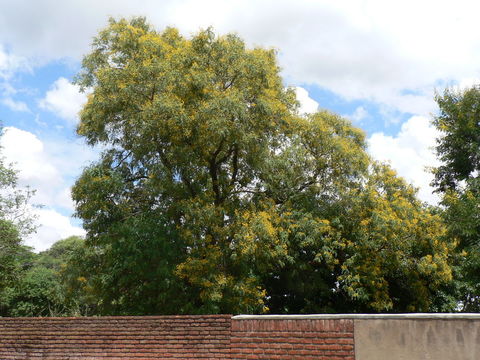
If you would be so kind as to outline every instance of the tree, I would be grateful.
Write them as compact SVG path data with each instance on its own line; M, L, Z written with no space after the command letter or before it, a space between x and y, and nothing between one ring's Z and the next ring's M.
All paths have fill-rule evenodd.
M22 190L17 185L17 172L5 163L4 159L0 155L0 292L15 280L17 262L16 261L16 254L21 251L21 238L34 230L33 221L34 219L28 211L27 205L32 193L29 189ZM2 129L0 126L0 138L3 134Z
M178 246L171 238L166 238L158 217L153 214L144 214L110 225L107 232L98 238L96 242L77 248L68 261L62 273L62 281L65 285L67 302L77 304L78 312L83 315L101 314L138 315L181 312L194 313L196 309L189 309L182 292L183 288L178 280L173 275L174 265L181 259L174 257L180 253L176 250Z
M445 210L443 215L449 230L449 235L458 242L458 251L455 266L455 281L446 291L457 303L457 307L464 311L480 311L480 289L479 285L480 255L480 223L479 218L480 192L479 174L480 166L480 89L478 85L464 90L447 89L442 95L437 95L436 100L439 106L439 112L433 120L433 124L440 131L441 135L437 141L436 153L442 164L434 170L435 177L434 184L439 192L443 194L442 203Z
M348 192L340 202L335 203L335 209L326 212L324 208L309 211L309 216L292 221L291 226L295 227L294 236L289 243L289 252L291 259L286 266L279 266L272 279L265 282L269 285L267 293L271 295L270 306L273 312L308 313L393 311L397 312L430 311L438 304L438 289L452 280L450 264L455 245L445 235L445 228L440 217L423 205L416 197L416 190L402 179L390 168L384 164L373 163L366 182Z
M405 309L428 308L429 298L437 285L449 280L448 247L440 237L441 227L403 182L385 170L372 170L372 162L365 151L364 134L341 117L326 111L303 117L298 114L294 92L283 85L274 51L258 48L248 49L237 35L216 36L209 28L187 39L171 28L159 34L140 18L130 20L114 21L94 39L92 52L84 58L82 71L75 82L84 90L92 90L81 114L77 131L92 145L102 145L105 149L99 161L86 168L72 189L77 215L83 219L87 234L87 244L98 265L87 281L100 296L102 313L251 312L304 310L311 304L334 311L336 297L350 300L350 304L372 310L392 309L403 295L400 289L392 295L389 282L395 273L387 259L395 259L402 270L394 282L415 283L420 300L405 300ZM296 306L277 300L294 297L297 292L282 282L286 269L298 275L289 279L294 282L301 278L313 279L309 290ZM381 234L381 242L389 245L376 261L383 278L380 289L373 283L368 253ZM393 213L397 218L384 224L373 222L382 211ZM395 202L395 198L386 198L390 187L399 199L390 208L380 200ZM370 202L363 205L354 201L357 195ZM427 223L435 225L431 232L424 229ZM364 231L355 230L358 224L363 225ZM371 218L374 225L363 224ZM404 277L414 275L412 282ZM445 246L431 245L436 241Z
M442 164L435 171L435 177L434 184L439 190L444 192L449 189L456 189L464 181L476 178L480 169L480 127L479 123L480 113L480 87L476 86L462 91L447 88L442 96L437 93L436 98L439 108L439 114L433 119L433 123L442 135L438 140L436 149L437 155Z
M69 315L64 303L61 285L58 280L57 273L52 269L37 265L24 272L23 276L19 278L13 286L6 289L3 301L7 310L7 316L26 316L30 317L49 316L56 316Z
M78 261L85 262L86 258L77 258L83 254L84 240L77 235L55 242L49 249L36 254L29 248L23 247L23 251L16 253L17 272L16 281L4 290L0 299L0 316L72 316L91 315L95 309L95 305L83 287L75 287L78 281L82 285L81 279L74 278L77 274L74 264Z
M0 219L0 291L7 286L12 283L15 277L16 263L16 256L20 246L20 239L18 231L14 224L8 221Z

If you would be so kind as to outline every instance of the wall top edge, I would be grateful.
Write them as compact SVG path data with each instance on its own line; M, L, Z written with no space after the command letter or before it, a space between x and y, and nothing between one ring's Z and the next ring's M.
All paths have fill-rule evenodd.
M480 313L403 313L399 314L308 314L276 315L272 314L266 315L238 315L234 316L226 314L218 315L177 315L155 316L127 316L71 317L36 317L32 318L24 317L17 317L13 318L0 316L0 321L29 321L56 320L60 321L97 320L101 321L105 320L166 320L196 318L203 318L207 319L212 318L226 319L230 318L234 320L293 320L316 319L320 320L363 319L442 319L447 320L451 319L460 320L480 320Z
M236 315L231 318L235 320L304 320L308 319L327 320L355 319L359 320L366 319L430 319L459 320L463 319L468 320L480 320L480 313L405 313L401 314L316 314L294 315Z

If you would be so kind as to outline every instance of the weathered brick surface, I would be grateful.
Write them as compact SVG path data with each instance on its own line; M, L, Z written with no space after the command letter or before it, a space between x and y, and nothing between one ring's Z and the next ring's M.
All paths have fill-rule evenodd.
M130 359L140 360L155 359L229 359L230 342L231 316L226 315L218 316L170 316L148 317L96 317L74 318L0 318L0 360L18 359L27 360L33 359L52 360L107 359L111 360Z
M231 319L230 315L203 316L110 317L58 318L0 318L0 360L81 360L96 360L107 359L112 360L189 359L311 359L354 360L353 320L342 319L338 320L304 319L253 319L243 320Z
M258 319L232 320L231 359L307 359L354 360L353 320L342 319L338 320L303 319L294 319L290 320L280 319L263 320Z

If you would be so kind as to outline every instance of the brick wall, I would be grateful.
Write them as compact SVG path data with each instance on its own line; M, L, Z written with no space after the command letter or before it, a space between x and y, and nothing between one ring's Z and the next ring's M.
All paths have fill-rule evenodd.
M353 327L353 320L343 319L278 319L264 318L244 319L227 315L207 316L111 317L57 318L0 318L0 360L18 359L27 360L39 359L50 360L108 359L112 360L129 359L142 360L153 359L309 359L354 360Z
M52 360L102 359L117 360L133 359L138 360L175 358L180 359L229 359L231 316L227 315L218 316L172 316L150 317L97 317L75 318L0 318L0 360L18 359L27 360L33 359Z
M354 360L354 339L353 335L354 327L353 320L344 319L332 320L308 319L287 319L283 318L275 319L237 319L232 320L231 355L231 359L307 359Z
M453 359L480 360L480 314L322 314L316 315L291 315L235 316L226 315L202 316L112 317L60 318L0 318L0 360L81 360L100 360L209 359L266 359L391 360L411 360L424 359L449 360Z

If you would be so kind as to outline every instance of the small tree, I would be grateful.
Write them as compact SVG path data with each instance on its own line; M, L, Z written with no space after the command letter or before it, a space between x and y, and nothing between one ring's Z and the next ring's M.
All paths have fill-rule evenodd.
M17 255L21 250L21 241L22 237L34 231L34 218L28 210L28 202L33 192L27 189L25 190L20 189L17 184L17 173L12 167L6 164L4 159L0 156L0 291L14 280L17 273L16 269L17 263ZM4 135L0 127L0 136Z

